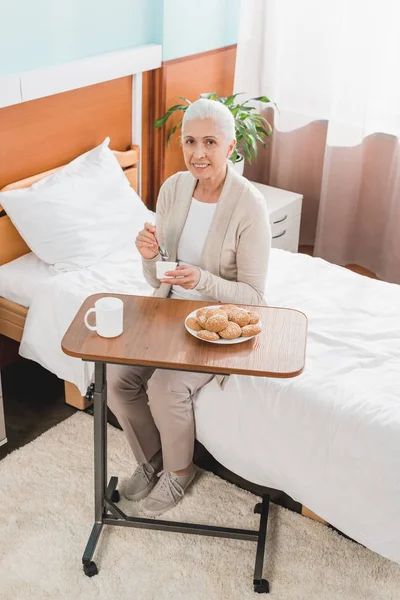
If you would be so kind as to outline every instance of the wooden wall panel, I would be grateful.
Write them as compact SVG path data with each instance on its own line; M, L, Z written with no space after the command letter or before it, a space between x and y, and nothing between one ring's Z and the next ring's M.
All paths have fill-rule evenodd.
M142 138L141 161L142 184L141 186L142 194L142 199L147 206L151 209L155 209L156 200L162 180L163 172L163 156L164 132L159 129L154 130L154 123L158 116L162 114L165 106L164 68L143 73L143 78L142 87L143 91L142 100Z
M125 150L131 145L132 93L132 77L125 77L111 81L0 109L0 188L10 183L67 163L78 155L101 143L108 135L111 139L110 148L117 150Z

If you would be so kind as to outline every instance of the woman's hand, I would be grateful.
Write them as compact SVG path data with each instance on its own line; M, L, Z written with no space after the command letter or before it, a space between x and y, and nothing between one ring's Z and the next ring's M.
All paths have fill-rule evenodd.
M135 244L139 252L143 258L148 260L153 258L158 255L158 246L155 235L156 231L156 227L152 224L146 222L144 225L144 229L139 232L135 240Z
M159 280L163 283L168 283L172 285L178 285L186 289L194 289L198 283L200 279L201 273L199 267L188 265L180 265L173 271L168 271L164 274L169 277Z

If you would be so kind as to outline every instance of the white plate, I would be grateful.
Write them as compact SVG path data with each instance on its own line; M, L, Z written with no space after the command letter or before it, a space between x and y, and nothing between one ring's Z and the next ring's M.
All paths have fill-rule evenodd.
M221 339L215 341L211 340L205 340L197 336L198 332L188 327L186 324L187 319L191 317L195 317L198 309L189 314L185 319L185 327L187 331L197 339L203 341L215 344L225 345L230 344L235 344L244 342L249 340L255 337L255 335L247 337L241 337L229 340ZM221 307L221 305L213 305L206 308L217 308Z

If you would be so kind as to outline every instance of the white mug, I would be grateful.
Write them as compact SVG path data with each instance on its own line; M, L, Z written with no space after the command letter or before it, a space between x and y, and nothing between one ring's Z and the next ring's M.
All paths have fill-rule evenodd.
M102 297L95 302L95 307L88 310L84 317L84 322L87 328L98 333L101 337L112 338L121 335L123 331L123 302L121 299L113 297ZM88 323L88 317L91 313L95 313L96 317L96 324L94 327Z

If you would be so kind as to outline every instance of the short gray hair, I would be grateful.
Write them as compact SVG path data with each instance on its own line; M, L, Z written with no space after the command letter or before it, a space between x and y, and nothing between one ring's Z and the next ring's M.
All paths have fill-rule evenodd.
M211 118L221 130L227 142L231 142L236 138L235 129L235 121L230 109L223 104L215 100L200 98L189 106L185 111L182 123L182 140L184 135L185 124L189 121L200 119L204 119Z

